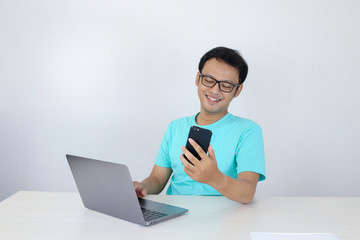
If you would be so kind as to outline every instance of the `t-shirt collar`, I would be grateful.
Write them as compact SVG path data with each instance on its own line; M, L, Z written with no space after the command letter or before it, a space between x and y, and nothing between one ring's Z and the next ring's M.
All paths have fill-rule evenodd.
M198 125L196 122L196 118L200 113L200 112L193 116L192 123L192 125L201 127L206 128L208 129L218 127L216 126L222 125L225 121L232 116L229 112L223 117L217 121L211 124L207 125Z

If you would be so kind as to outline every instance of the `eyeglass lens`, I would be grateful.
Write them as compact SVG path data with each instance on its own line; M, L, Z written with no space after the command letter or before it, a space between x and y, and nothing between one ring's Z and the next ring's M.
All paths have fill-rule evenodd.
M212 88L213 87L217 84L215 83L219 83L220 90L227 93L232 91L234 87L232 84L224 81L219 81L214 79L210 77L205 75L201 75L202 83L204 86Z

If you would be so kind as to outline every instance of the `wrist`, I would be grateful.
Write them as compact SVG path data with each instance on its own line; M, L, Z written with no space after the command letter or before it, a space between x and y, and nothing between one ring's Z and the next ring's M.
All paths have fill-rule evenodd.
M210 185L216 189L216 190L224 188L227 184L227 179L225 174L223 174L219 169L216 174L215 173L211 184L208 185Z

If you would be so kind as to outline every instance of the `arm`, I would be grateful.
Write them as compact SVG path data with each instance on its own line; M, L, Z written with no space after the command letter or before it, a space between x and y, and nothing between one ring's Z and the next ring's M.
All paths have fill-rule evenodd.
M209 154L208 156L196 142L191 139L189 139L190 142L199 154L202 160L198 161L183 145L182 150L183 152L193 164L191 164L184 158L183 154L179 157L184 165L184 170L193 180L210 185L226 197L232 200L245 204L249 203L252 200L256 190L257 182L259 178L259 174L252 172L245 172L239 173L237 179L230 177L224 174L218 169L214 151L211 145L208 150Z
M236 179L228 176L219 171L215 178L214 176L215 181L210 185L223 195L228 198L235 201L245 204L247 204L251 202L255 194L257 183L259 178L259 174L254 172L243 172L238 174L238 178Z
M157 165L154 165L154 166L151 173L149 177L145 179L140 183L136 181L133 182L134 186L135 189L138 197L144 197L148 194L159 194L164 188L170 177L172 173L172 169L170 168L161 167Z

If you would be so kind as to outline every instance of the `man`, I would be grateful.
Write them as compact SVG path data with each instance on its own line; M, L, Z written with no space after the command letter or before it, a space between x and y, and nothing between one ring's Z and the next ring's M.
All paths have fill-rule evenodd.
M223 195L232 200L245 204L249 203L253 198L256 190L257 182L265 179L265 165L263 140L261 128L254 121L234 116L228 112L229 105L234 98L238 97L242 90L248 71L248 67L245 61L237 51L223 47L217 47L206 53L201 59L199 65L199 71L196 76L195 83L198 89L198 94L201 106L200 113L194 116L182 118L171 122L162 140L160 149L150 176L140 183L135 181L134 186L138 197L143 197L147 194L157 194L161 192L172 174L173 174L167 194L186 195ZM211 130L213 134L207 155L196 142L191 139L188 140L201 157L201 162L183 146L186 142L190 127L194 125ZM191 162L184 159L184 154Z

